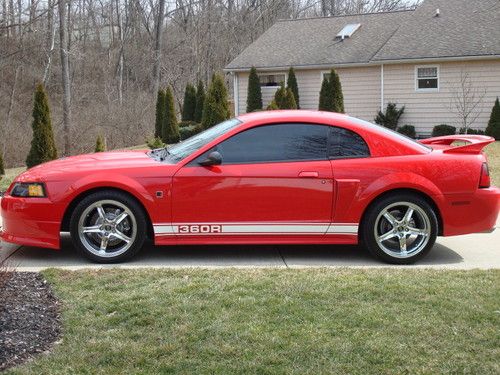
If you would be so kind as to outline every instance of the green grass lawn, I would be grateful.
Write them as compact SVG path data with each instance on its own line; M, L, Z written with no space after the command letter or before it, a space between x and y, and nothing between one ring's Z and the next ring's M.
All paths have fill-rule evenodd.
M365 270L329 269L287 270L246 270L226 270L139 270L71 271L51 270L43 272L62 301L64 332L62 341L53 351L10 371L16 374L118 374L141 373L218 374L237 373L260 374L431 374L453 373L500 374L500 271Z

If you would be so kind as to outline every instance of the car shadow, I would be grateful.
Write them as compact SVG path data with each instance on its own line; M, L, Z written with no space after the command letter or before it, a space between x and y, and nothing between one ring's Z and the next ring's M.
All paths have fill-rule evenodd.
M187 267L335 267L383 267L388 265L375 259L364 249L358 246L332 245L281 245L277 246L265 245L249 245L161 246L147 246L133 258L127 262L116 265L99 265L88 260L79 255L73 247L68 236L63 236L61 250L53 250L30 247L20 247L9 259L16 267L30 269L56 267L75 268L98 267L170 267L174 268ZM463 262L463 258L455 251L441 244L436 244L427 257L418 262L416 266L444 266Z

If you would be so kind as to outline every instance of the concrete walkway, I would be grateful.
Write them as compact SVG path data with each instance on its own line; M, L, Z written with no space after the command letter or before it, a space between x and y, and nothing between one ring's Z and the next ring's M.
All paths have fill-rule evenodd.
M356 246L203 246L147 247L129 262L116 265L105 265L95 264L79 256L74 250L68 236L63 236L62 250L56 251L48 249L19 246L0 242L0 258L8 258L8 263L20 271L37 271L53 267L74 270L89 268L142 268L146 267L163 268L179 268L186 267L217 268L226 267L249 268L267 267L275 268L338 267L396 267L419 268L454 269L500 269L500 229L488 234L478 234L444 238L440 237L429 255L417 264L410 266L391 266L375 260L364 250ZM500 227L500 221L496 227Z

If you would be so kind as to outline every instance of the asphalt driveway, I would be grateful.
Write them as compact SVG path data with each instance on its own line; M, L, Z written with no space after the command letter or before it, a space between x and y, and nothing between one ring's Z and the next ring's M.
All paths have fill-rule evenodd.
M102 265L93 263L79 256L73 248L69 236L64 236L61 250L54 250L21 246L0 242L0 258L8 258L8 263L21 271L36 271L53 267L75 270L85 268L104 268L117 267L121 268L162 267L172 268L191 267L213 268L222 267L280 267L284 268L323 267L384 267L388 266L375 260L364 250L356 246L295 246L197 246L147 247L129 262L117 265ZM415 266L389 266L394 267L453 269L500 269L500 229L492 233L468 235L444 238L440 237L429 255ZM496 227L500 227L500 219Z

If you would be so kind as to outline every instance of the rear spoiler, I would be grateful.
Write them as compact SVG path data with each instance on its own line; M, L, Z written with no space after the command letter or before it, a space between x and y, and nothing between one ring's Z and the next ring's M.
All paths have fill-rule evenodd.
M464 134L462 135L454 135L435 137L418 141L422 144L431 146L434 145L441 145L450 146L454 142L465 142L468 144L449 148L443 150L443 153L456 153L477 154L481 153L482 149L491 143L495 142L495 139L492 137L480 135L468 135Z

